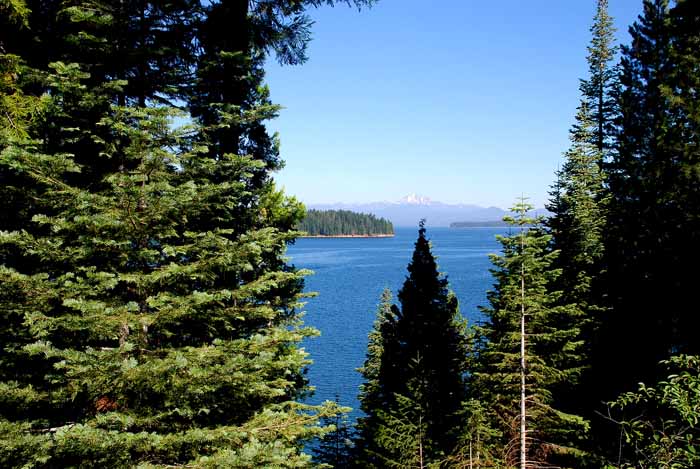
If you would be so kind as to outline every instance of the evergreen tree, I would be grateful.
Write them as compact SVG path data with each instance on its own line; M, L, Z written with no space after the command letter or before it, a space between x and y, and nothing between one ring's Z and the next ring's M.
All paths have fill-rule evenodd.
M316 463L325 464L336 469L351 468L354 449L354 430L349 421L346 413L339 413L332 417L325 417L321 419L321 424L331 428L331 431L325 434L318 444L313 450L314 460ZM335 403L339 404L339 397L336 395ZM350 411L349 407L343 410Z
M460 319L456 298L448 290L447 280L440 275L427 238L424 222L421 223L412 260L408 267L409 274L398 296L402 308L393 306L389 309L386 294L374 330L370 336L368 358L363 371L366 381L361 397L362 408L367 415L360 423L359 461L366 466L381 467L389 461L399 462L398 455L408 442L417 442L423 464L434 462L449 454L455 446L461 421L460 410L464 395L464 368L465 350L464 327ZM413 430L399 441L391 425L400 421L404 423L400 427Z
M600 275L604 250L603 243L603 234L608 197L602 165L610 145L610 135L615 114L612 95L616 80L615 70L609 66L614 55L612 19L607 15L607 0L599 0L596 14L591 31L593 35L588 55L589 77L581 83L582 100L576 115L576 122L570 133L571 146L564 156L565 160L562 168L557 172L557 180L551 192L551 198L547 207L552 215L546 222L552 236L553 249L559 252L553 266L562 270L557 282L557 289L562 292L561 304L576 303L587 314L578 325L562 325L563 329L574 326L583 329L586 347L591 347L594 339L594 325L601 311L601 294L594 287ZM569 396L572 401L565 405L580 405L584 401L583 396L573 394L570 388L559 394L563 397ZM589 361L592 353L590 348L584 353Z
M605 224L605 213L607 202L607 194L604 184L604 175L600 167L600 151L591 143L593 122L590 118L587 104L583 101L576 116L576 125L571 133L571 147L565 154L565 163L557 175L557 182L552 191L552 199L547 207L553 214L547 221L554 247L559 253L554 265L562 269L562 274L558 280L565 302L575 302L586 308L594 306L597 300L594 295L593 288L594 279L600 272L603 255L603 231Z
M630 29L632 44L623 48L620 133L616 155L610 167L610 207L606 232L606 282L613 311L606 316L596 365L597 380L608 384L600 390L599 400L610 400L619 393L631 389L640 381L655 381L655 364L676 352L697 354L699 345L695 332L700 324L694 308L693 288L696 280L686 272L692 272L699 259L697 250L690 248L698 242L700 203L698 150L700 122L695 95L700 57L697 2L680 2L671 10L666 0L644 2L644 13Z
M360 388L359 398L360 404L360 409L364 412L365 416L358 418L356 426L358 433L356 440L357 455L361 455L365 448L372 445L371 437L375 433L376 419L376 410L391 397L383 394L384 388L382 384L382 359L386 342L395 340L390 336L395 330L395 325L397 318L392 308L392 292L386 287L382 293L376 314L376 318L372 329L368 335L368 342L366 358L363 366L357 370L362 374L364 381Z
M190 47L201 42L197 22L212 11L196 2L16 2L2 22L13 26L0 32L3 108L11 110L0 129L0 170L3 216L0 228L0 340L0 464L4 467L166 467L192 465L200 467L301 467L311 460L303 451L304 442L323 433L316 421L336 413L337 405L314 407L298 403L308 391L302 371L309 362L298 343L314 331L302 327L298 315L304 274L284 263L284 252L304 211L299 203L276 189L269 173L280 165L275 139L269 136L263 123L277 112L260 91L246 91L247 102L198 100L196 106L213 110L219 118L176 128L175 121L189 116L167 104L171 101L188 109L198 63L189 61ZM226 128L246 130L244 146L225 148ZM236 69L226 78L256 88L261 81L242 80ZM119 40L117 30L140 32ZM218 112L227 106L237 107L238 113ZM32 112L21 111L19 103L28 102ZM264 26L265 16L254 20Z
M608 14L608 0L597 0L597 6L593 24L590 30L592 36L588 51L587 61L589 68L589 75L587 79L581 80L580 89L589 112L592 126L589 141L601 153L599 163L611 156L610 152L614 145L615 123L618 113L616 96L619 88L617 67L614 65L618 48L615 44L615 31L613 18Z
M608 197L600 165L601 153L592 141L594 127L585 100L579 108L576 118L577 123L571 133L571 147L565 154L564 165L557 175L557 182L552 191L552 199L547 207L553 214L546 222L552 239L552 249L559 253L551 265L562 273L554 280L551 288L561 292L558 302L562 306L575 305L583 314L561 316L561 323L551 325L562 330L577 330L581 333L577 339L582 343L574 362L566 366L580 367L581 374L577 379L561 381L552 387L554 406L563 411L591 418L596 402L590 399L596 394L589 391L598 386L592 378L593 349L604 310L600 282L604 251L603 234Z
M490 306L482 309L486 317L485 323L477 328L478 340L476 349L477 363L472 379L471 392L490 413L490 427L502 436L493 442L492 455L500 454L505 466L533 467L539 464L563 464L580 455L576 448L588 425L581 417L563 412L555 407L554 389L566 382L576 382L580 373L581 353L580 330L576 327L582 313L576 305L560 303L561 292L551 290L560 272L551 266L558 253L549 251L550 237L542 228L540 219L529 218L526 213L533 208L522 199L512 210L515 215L504 219L519 230L508 236L498 236L503 248L503 255L493 255L495 287L488 295Z
M392 407L385 410L381 409L377 410L377 421L378 423L374 437L376 450L372 454L376 461L377 467L394 468L414 468L421 469L438 464L432 459L435 451L430 440L426 435L428 428L425 411L423 394L428 384L418 375L415 380L409 383L407 387L409 395L395 394ZM415 359L413 365L420 365L420 359Z

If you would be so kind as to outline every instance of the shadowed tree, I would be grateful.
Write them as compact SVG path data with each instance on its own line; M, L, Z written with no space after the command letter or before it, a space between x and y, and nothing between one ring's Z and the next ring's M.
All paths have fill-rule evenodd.
M361 396L362 408L367 415L360 423L359 461L366 466L381 467L389 461L400 462L402 450L393 444L399 441L406 443L419 441L420 455L424 464L435 462L451 452L457 442L461 421L460 411L465 392L464 382L465 350L464 325L459 314L456 298L448 289L447 280L440 275L427 238L424 222L421 223L412 259L408 266L409 274L398 296L401 307L394 306L388 307L388 296L385 292L374 330L371 334L367 361L362 371L366 380ZM397 440L392 422L405 422L400 427L406 429L412 428L411 434ZM413 430L420 430L418 438Z

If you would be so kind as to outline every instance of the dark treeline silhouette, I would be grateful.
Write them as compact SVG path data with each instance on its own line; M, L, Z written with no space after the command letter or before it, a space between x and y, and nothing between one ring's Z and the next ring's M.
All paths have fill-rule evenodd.
M364 236L377 235L390 235L394 233L394 229L391 222L383 218L378 218L372 214L357 213L345 210L316 210L312 209L307 211L306 215L302 221L297 225L297 229L305 232L313 236L358 235Z

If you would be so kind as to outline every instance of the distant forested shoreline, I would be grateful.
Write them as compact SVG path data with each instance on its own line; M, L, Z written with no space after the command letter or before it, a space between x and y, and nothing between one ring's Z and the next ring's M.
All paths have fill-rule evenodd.
M379 218L372 214L359 213L346 210L312 210L308 211L305 218L297 225L297 229L306 232L309 237L380 237L393 236L394 232L393 223L383 218Z

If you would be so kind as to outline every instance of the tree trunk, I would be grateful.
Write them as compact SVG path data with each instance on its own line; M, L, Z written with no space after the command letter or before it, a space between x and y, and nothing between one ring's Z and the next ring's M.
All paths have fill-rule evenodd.
M526 384L525 373L526 369L525 352L526 339L525 330L525 268L524 261L521 265L521 327L521 337L520 346L521 350L520 365L521 382L520 411L520 469L526 469L527 459L526 424ZM521 256L524 251L524 238L523 229L521 226Z

